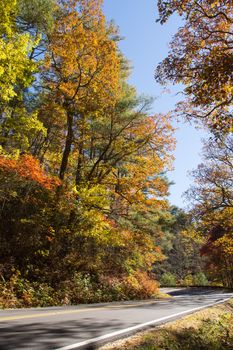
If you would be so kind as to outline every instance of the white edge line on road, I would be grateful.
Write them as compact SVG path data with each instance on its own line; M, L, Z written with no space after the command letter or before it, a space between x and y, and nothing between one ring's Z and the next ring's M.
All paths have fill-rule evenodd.
M171 318L187 314L203 309L219 304L223 303L233 298L231 297L230 297L214 303L208 304L207 305L191 309L174 314L157 319L131 327L127 328L107 334L94 338L92 338L88 340L76 343L56 349L57 350L70 350L75 349L101 341L110 338L137 330L163 321L171 319Z

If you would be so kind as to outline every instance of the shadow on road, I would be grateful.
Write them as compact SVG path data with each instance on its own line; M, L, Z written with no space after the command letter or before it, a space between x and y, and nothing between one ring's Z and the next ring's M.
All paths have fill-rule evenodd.
M83 339L88 339L95 338L102 335L103 330L109 329L110 332L121 329L123 325L117 320L112 320L107 324L103 322L94 322L88 318L89 319L83 319L82 322L76 321L69 321L60 323L54 322L53 324L49 323L42 323L44 324L37 323L20 325L18 324L8 324L5 322L0 325L0 350L20 350L24 349L47 350L54 350L66 345L83 341ZM93 345L90 345L82 348L86 350L93 350L97 348Z
M222 288L222 287L217 288L215 287L189 287L185 288L176 290L173 290L170 292L167 293L172 296L193 295L219 294L224 293L231 293L231 290L227 290Z

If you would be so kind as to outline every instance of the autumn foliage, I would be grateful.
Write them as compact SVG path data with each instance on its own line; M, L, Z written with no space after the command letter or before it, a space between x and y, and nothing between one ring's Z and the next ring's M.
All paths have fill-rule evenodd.
M194 184L187 192L187 199L190 206L190 212L194 225L194 230L199 238L203 240L201 252L203 256L207 261L207 272L213 281L232 288L232 249L233 239L232 232L233 224L232 219L233 157L232 133L233 129L232 108L233 95L232 84L232 64L233 60L232 49L232 40L233 36L232 27L233 22L232 1L185 0L169 1L158 0L159 22L164 25L174 13L182 18L181 25L171 41L168 55L157 67L155 75L156 80L162 84L180 84L184 98L176 106L174 113L178 118L183 117L187 120L197 122L211 132L209 141L205 143L203 156L204 160L192 174Z
M157 284L151 271L153 263L165 258L159 246L159 238L162 230L159 223L160 213L167 210L169 205L166 199L168 192L168 183L164 173L171 168L171 153L174 147L173 130L169 116L148 114L152 99L138 96L136 90L126 82L130 71L129 64L118 48L118 29L111 23L107 23L102 8L102 1L94 0L41 0L15 0L10 3L4 2L0 4L0 13L5 19L5 25L0 24L1 39L0 70L2 85L0 93L0 247L1 303L6 306L67 304L72 303L131 298L148 298L157 292ZM7 299L7 290L12 299Z
M4 156L0 156L0 170L5 176L9 176L14 174L19 177L26 180L33 181L46 189L53 190L62 183L57 178L46 175L41 166L38 160L31 155L24 155L16 159L10 159Z
M192 204L192 208L191 212L195 221L196 230L199 235L204 238L201 254L207 258L207 267L212 279L220 281L226 286L232 288L233 284L232 278L233 274L233 214L232 210L233 190L233 161L232 157L233 151L233 143L232 134L218 139L211 140L205 144L204 151L204 158L205 162L200 165L197 170L193 172L193 175L195 183L187 193L187 197Z
M171 41L169 55L158 65L156 73L156 80L162 83L166 83L170 82L174 84L180 83L184 85L184 93L185 99L177 105L176 111L177 115L202 122L215 132L232 132L232 85L232 39L233 35L232 28L233 19L232 12L232 2L227 0L218 1L198 0L166 1L158 0L159 20L162 24L168 21L169 17L175 13L182 17L182 24L178 31Z
M185 250L192 240L182 238L180 234L184 225L191 232L193 228L181 222L168 202L169 184L166 174L171 168L175 143L171 115L150 114L151 98L138 95L136 89L128 83L130 66L118 47L119 33L114 24L106 21L100 0L16 0L0 2L0 17L4 19L0 24L0 266L0 304L4 306L38 306L119 300L131 298L149 298L157 293L158 285L155 279L159 274L159 265L174 248L173 258L179 259L178 267L183 258L176 249L180 242ZM202 18L196 17L197 1L173 2L159 1L160 19L163 23L176 10L181 16L190 11L187 24L177 35L168 58L158 67L157 81L170 80L186 84L185 94L189 97L185 104L193 114L200 110L204 113L203 118L212 129L226 135L230 130L231 92L231 73L227 70L231 59L230 41L231 17L227 1L222 6L218 1L210 8L209 3L200 9ZM228 261L228 265L221 263L222 277L232 258L230 225L227 220L231 208L232 192L227 177L232 171L231 156L224 153L219 143L220 155L210 154L225 165L221 168L212 166L210 171L207 165L199 167L196 178L204 186L192 190L200 199L195 209L201 228L207 231L205 252L213 251ZM207 223L207 210L213 211L220 223ZM217 226L223 228L222 219L227 222L217 239L212 239ZM201 272L192 266L181 275L195 273ZM224 15L217 15L219 21L214 17L215 11L224 11ZM196 253L196 247L192 245L189 256ZM231 138L225 138L225 146L229 147ZM229 31L224 41L222 31ZM212 28L217 23L218 35ZM204 37L209 29L211 37Z

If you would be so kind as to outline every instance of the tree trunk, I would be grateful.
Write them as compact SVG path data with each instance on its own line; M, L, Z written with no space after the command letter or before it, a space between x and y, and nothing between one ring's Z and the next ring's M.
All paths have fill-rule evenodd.
M77 164L76 177L76 186L77 186L81 183L82 177L83 158L83 141L81 141L79 145L79 152Z
M62 180L64 180L64 177L67 169L69 157L73 140L73 116L71 113L67 112L67 133L64 151L63 153L62 160L60 168L59 177Z

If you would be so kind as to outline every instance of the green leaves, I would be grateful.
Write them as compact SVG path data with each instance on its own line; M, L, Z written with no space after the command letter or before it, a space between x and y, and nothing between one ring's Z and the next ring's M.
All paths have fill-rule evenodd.
M28 59L28 54L33 44L30 38L29 34L18 34L16 33L10 37L6 39L0 38L0 77L1 81L0 98L0 104L3 105L11 100L17 96L17 90L16 86L29 87L33 80L32 74L36 71L36 65Z
M34 28L40 32L45 33L49 33L52 31L54 23L54 16L58 7L56 0L17 0L17 6L18 24L19 28L23 31L30 30Z

